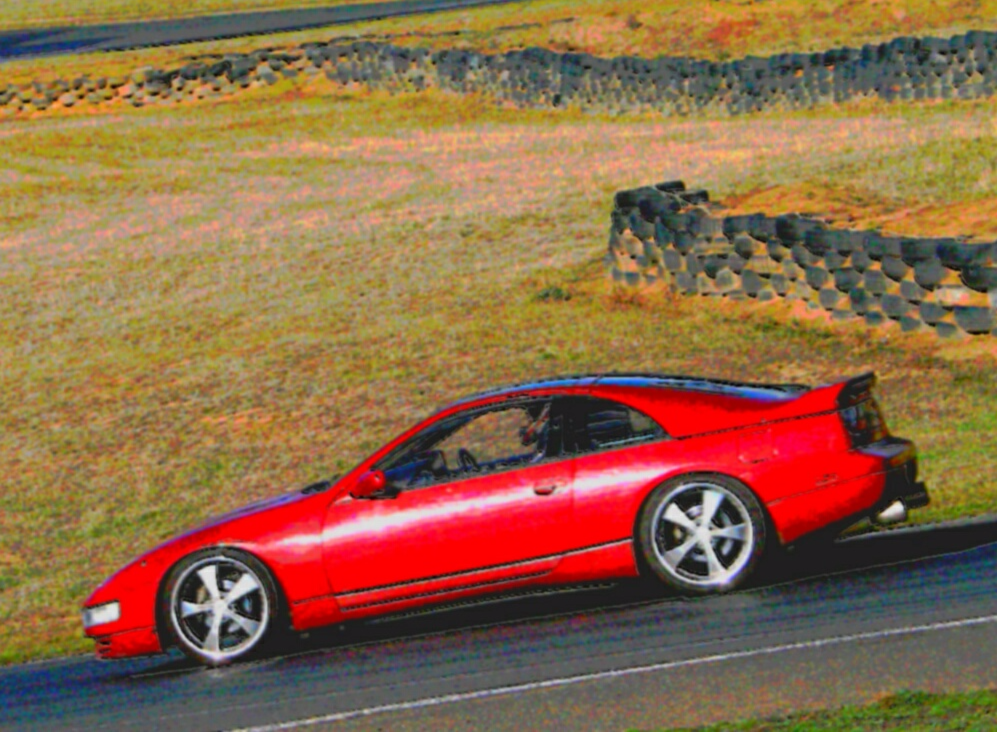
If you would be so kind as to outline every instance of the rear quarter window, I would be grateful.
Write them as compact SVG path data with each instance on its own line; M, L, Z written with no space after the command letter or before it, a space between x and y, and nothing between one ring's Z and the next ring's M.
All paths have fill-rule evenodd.
M662 438L665 436L664 430L650 417L634 409L622 404L596 398L573 398L567 413L571 426L573 452L580 453L607 450Z

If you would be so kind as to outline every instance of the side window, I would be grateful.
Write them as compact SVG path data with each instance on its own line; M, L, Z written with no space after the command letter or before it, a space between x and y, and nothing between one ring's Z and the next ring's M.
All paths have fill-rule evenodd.
M437 445L444 453L450 463L456 463L462 450L470 453L479 465L483 463L488 464L502 460L513 459L528 451L521 441L520 431L527 428L531 420L525 409L514 408L484 413Z
M538 399L461 413L431 426L411 439L381 461L375 468L383 470L389 482L399 488L416 487L524 466L561 455L560 416L552 417L550 399Z
M662 428L650 417L623 404L600 398L588 397L566 397L565 414L569 422L565 442L565 450L575 454L580 454L611 449L663 438L665 434Z

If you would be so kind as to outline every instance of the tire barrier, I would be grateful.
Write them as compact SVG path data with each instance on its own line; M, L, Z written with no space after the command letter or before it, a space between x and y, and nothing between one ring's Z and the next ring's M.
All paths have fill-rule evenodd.
M966 243L950 238L922 238L887 236L878 232L834 229L824 220L812 215L725 215L722 206L711 202L704 190L689 191L680 180L618 192L614 201L606 263L614 279L632 286L662 283L683 294L763 301L777 299L804 300L811 309L822 310L837 321L863 317L870 326L896 322L905 331L933 328L939 336L948 338L997 333L997 243Z
M382 42L335 39L293 47L260 49L246 54L210 56L167 71L143 67L128 76L88 77L23 84L0 84L0 113L8 115L124 99L135 106L231 94L248 87L275 84L283 78L322 74L341 85L356 84L398 92L434 87L457 92L477 92L526 107L577 106L588 112L658 111L670 116L699 112L734 115L773 108L796 109L875 96L888 101L989 97L997 90L997 32L973 31L946 39L901 37L879 44L807 54L791 53L721 62L675 57L642 58L631 56L604 58L582 53L559 53L537 47L491 55L460 49L431 51L424 48L405 48Z

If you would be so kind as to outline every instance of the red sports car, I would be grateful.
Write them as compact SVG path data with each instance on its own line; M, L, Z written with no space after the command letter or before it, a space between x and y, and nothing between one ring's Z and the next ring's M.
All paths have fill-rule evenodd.
M387 444L343 477L237 510L163 544L117 572L85 600L84 628L102 658L158 653L173 643L193 658L218 666L253 652L272 635L472 596L569 583L646 575L682 593L717 593L744 583L768 546L791 544L812 533L840 530L863 516L884 523L905 519L907 510L929 502L925 486L918 481L914 443L890 436L871 392L876 377L868 374L825 386L751 384L660 374L605 374L539 381L486 392L450 405Z

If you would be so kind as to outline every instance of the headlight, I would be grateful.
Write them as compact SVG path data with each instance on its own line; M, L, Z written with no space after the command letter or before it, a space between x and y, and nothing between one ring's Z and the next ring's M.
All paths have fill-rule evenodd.
M116 621L120 618L120 604L116 601L84 609L82 613L84 630L92 627L107 624Z

